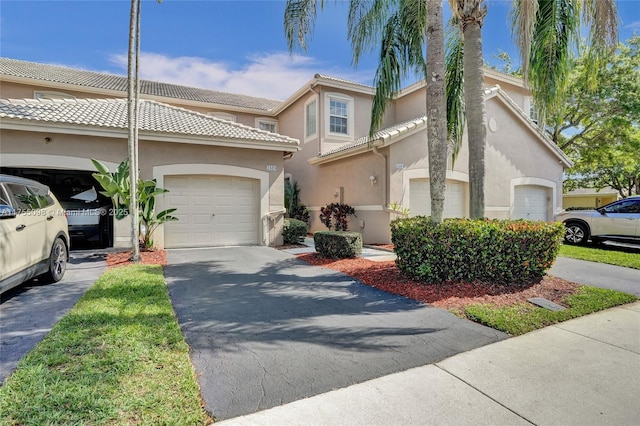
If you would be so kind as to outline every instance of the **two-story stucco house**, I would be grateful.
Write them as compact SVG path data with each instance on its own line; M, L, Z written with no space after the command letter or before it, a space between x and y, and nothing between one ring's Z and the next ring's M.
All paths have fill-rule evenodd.
M365 243L389 242L389 223L396 215L387 207L394 202L410 210L412 215L429 214L428 156L426 138L426 90L421 82L405 88L389 105L384 126L371 141L367 136L374 88L318 74L284 102L148 81L141 83L140 167L143 178L156 178L159 185L171 191L160 200L160 207L177 207L179 220L159 229L155 240L160 247L186 247L240 244L279 244L283 214L285 177L300 185L302 202L312 210L311 230L324 229L317 216L320 207L333 202L343 202L355 207L358 216L350 221L350 229L362 232ZM54 180L64 173L91 173L90 157L115 167L127 154L126 107L126 78L64 67L0 58L0 166L3 171ZM487 217L552 220L554 212L562 207L562 172L571 162L539 129L529 113L531 106L530 96L519 79L486 69L487 140L486 161L486 213ZM456 161L449 165L444 215L454 217L467 215L468 151L465 143ZM128 241L127 223L115 221L113 245L125 247Z

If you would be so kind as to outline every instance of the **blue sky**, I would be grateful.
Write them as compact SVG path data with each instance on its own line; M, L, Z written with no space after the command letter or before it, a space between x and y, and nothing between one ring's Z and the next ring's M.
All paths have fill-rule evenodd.
M371 85L376 65L375 52L365 57L355 71L351 65L351 49L346 37L346 9L342 2L327 1L324 12L319 14L315 32L306 52L289 55L283 29L284 1L202 0L198 1L164 0L160 5L154 0L144 0L142 14L142 77L147 79L284 100L318 73L326 74ZM60 1L0 0L0 56L125 75L130 2L126 0L73 0ZM507 18L510 2L506 0L487 0L489 11L483 30L485 59L496 64L495 55L503 49L517 61L518 55L512 44ZM619 0L620 40L624 41L634 33L640 33L640 0Z

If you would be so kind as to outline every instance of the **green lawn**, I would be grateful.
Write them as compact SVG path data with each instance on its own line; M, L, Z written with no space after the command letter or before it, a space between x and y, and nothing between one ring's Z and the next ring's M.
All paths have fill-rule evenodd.
M628 251L621 249L602 248L591 246L576 246L563 244L560 249L560 256L589 261L603 263L637 269L640 269L640 249L636 251L632 249Z
M465 309L465 313L469 319L507 333L513 336L523 334L553 324L615 306L632 302L638 300L636 296L614 290L605 289L586 286L581 286L576 293L567 297L562 303L569 308L563 311L553 311L526 303L522 303L507 307L497 307L485 304L478 304L469 306Z
M203 425L209 420L201 405L199 390L188 354L188 349L177 323L160 266L137 265L107 270L77 304L29 354L21 360L16 370L0 389L0 425L86 424L99 425L148 424Z

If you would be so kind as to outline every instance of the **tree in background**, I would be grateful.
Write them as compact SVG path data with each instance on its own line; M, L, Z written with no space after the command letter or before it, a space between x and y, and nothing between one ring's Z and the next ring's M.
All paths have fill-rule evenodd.
M576 65L570 75L565 102L549 113L549 117L546 128L552 139L575 161L575 166L569 170L565 184L565 189L569 190L581 187L589 187L600 189L608 186L617 190L623 197L640 193L640 36L636 35L619 46L615 54L611 55L607 65L597 70L597 74L593 76L588 64L590 57L588 52L584 54L576 61ZM588 82L594 77L598 84L593 85Z

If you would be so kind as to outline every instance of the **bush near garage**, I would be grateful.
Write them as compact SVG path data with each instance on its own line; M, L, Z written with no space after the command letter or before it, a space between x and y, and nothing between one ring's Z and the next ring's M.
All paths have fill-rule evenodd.
M448 219L439 224L433 223L428 217L420 216L407 219L396 219L391 224L392 239L397 257L396 266L407 276L427 283L450 282L468 282L479 281L513 285L525 285L543 277L547 269L551 267L558 253L565 230L563 224L520 220L488 220Z
M298 244L303 242L308 230L308 225L304 222L300 220L289 218L284 219L283 236L285 244Z
M361 233L345 231L318 231L314 233L314 242L316 250L322 257L332 259L352 258L356 257L362 253L362 238Z

